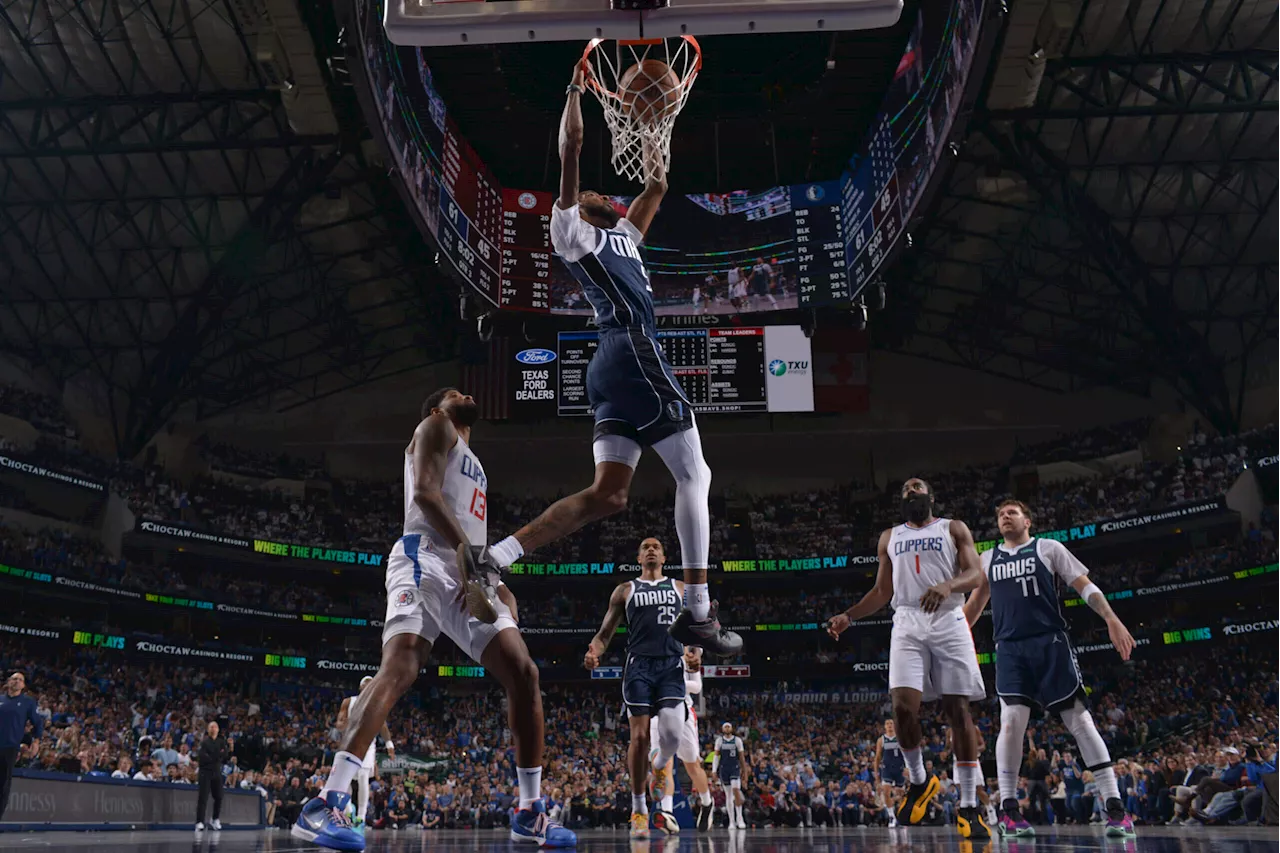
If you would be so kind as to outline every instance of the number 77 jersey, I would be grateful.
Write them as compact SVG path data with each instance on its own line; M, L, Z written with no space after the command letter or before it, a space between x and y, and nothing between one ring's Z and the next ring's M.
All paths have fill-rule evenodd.
M1021 545L1010 549L1001 543L981 556L990 586L994 641L1021 639L1040 635L1065 632L1068 626L1062 612L1059 591L1060 582L1068 584L1087 574L1087 569L1062 543L1055 540L1034 538Z

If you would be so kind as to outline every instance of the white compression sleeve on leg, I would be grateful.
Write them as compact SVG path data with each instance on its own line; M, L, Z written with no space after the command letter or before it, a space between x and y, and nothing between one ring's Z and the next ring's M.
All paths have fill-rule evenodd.
M683 568L707 568L709 557L710 524L708 499L712 473L703 458L699 434L696 425L658 441L653 446L672 474L676 484L675 517L678 538L680 543Z
M681 704L680 706L659 708L657 715L658 725L658 755L654 762L655 766L660 768L665 766L675 755L678 750L686 712L685 706Z
M362 770L357 777L357 794L358 800L357 815L361 821L367 820L367 815L370 798L370 775L368 771Z
M996 744L997 772L1001 804L1010 799L1016 799L1017 786L1023 755L1022 747L1030 717L1031 710L1029 706L1007 704L1002 698L1001 703L1001 725Z
M1061 712L1062 721L1076 740L1080 755L1086 767L1093 772L1104 801L1119 798L1119 792L1108 748L1097 729L1090 711L1077 699L1073 706Z

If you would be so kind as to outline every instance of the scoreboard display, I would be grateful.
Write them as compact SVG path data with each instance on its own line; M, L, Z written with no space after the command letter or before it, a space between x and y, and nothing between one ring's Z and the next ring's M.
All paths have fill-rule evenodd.
M838 182L810 184L794 187L792 203L796 250L798 303L800 308L849 302L854 293L850 287Z
M657 341L696 413L758 413L814 410L810 342L798 326L658 330ZM572 417L592 415L592 408L587 389L587 368L598 347L599 333L595 331L560 332L552 345L528 348L515 354L509 383L512 389L512 414L519 419L539 419L553 415Z

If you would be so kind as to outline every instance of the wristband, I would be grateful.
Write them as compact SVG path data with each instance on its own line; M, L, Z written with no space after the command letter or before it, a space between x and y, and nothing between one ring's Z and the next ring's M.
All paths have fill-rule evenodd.
M583 87L575 83L570 83L566 88L566 95L572 93L581 94L585 91Z
M390 750L394 750L394 743L390 740L386 740L385 745L386 749Z

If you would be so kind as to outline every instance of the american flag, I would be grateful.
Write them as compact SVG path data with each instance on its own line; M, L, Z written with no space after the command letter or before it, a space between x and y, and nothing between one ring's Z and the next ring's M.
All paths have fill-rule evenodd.
M460 391L475 397L481 418L487 420L507 420L510 416L510 377L512 366L511 346L508 339L495 336L486 345L477 341L471 347L465 347L462 356L463 361L460 373Z

